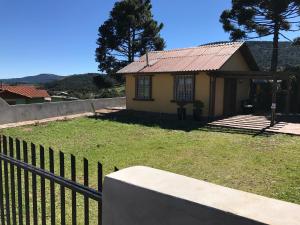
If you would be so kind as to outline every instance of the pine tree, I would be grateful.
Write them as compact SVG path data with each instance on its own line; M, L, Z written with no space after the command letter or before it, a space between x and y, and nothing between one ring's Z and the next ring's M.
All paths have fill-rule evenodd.
M153 19L151 0L123 0L115 3L114 7L110 13L110 18L99 27L99 37L96 43L100 46L96 50L96 60L99 64L99 70L108 74L112 75L121 68L134 61L135 58L145 54L146 51L155 50L163 50L165 46L164 39L160 36L160 32L164 26Z
M271 72L276 72L278 65L278 53L280 36L288 39L285 34L288 32L295 32L300 30L300 0L232 0L232 9L224 11L221 16L220 21L223 25L224 30L230 33L231 40L249 39L255 38L273 35L273 46L271 64ZM274 76L272 103L276 103L277 80ZM272 120L271 125L274 125L275 109L272 109Z

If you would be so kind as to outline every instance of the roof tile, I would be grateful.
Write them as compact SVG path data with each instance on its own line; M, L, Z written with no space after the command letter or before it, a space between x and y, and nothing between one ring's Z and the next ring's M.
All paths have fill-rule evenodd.
M26 86L22 85L14 86L7 85L4 85L0 86L0 91L5 91L16 94L24 96L30 98L43 98L50 97L47 91L45 90L36 89L36 87L32 86Z

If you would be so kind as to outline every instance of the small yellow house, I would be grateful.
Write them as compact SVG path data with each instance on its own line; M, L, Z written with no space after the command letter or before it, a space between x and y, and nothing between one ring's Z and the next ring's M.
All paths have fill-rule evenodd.
M121 69L118 73L126 76L126 99L127 109L131 110L174 114L177 113L178 102L185 102L186 113L191 116L193 112L193 102L200 100L204 103L203 114L204 117L215 117L236 114L241 110L241 101L249 99L251 77L248 72L254 71L258 71L258 67L246 44L242 42L230 42L232 43L213 44L190 48L177 49L166 51L155 51L143 56L138 60Z

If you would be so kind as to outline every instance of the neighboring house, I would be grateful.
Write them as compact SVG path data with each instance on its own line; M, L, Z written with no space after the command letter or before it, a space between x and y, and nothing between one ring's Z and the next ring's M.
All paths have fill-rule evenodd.
M41 103L47 101L51 101L51 97L49 95L46 90L42 90L38 89L33 86L28 86L20 85L16 86L4 85L0 85L0 98L4 99L7 103L11 105L20 104Z
M133 110L176 114L178 107L178 102L186 102L185 107L189 116L193 111L193 102L199 100L204 103L203 116L208 116L215 117L234 114L241 111L242 101L249 99L250 83L252 78L270 78L270 74L259 72L253 74L254 71L260 70L246 44L242 42L232 42L226 43L207 45L191 48L187 48L164 51L149 52L148 56L143 56L138 60L121 69L118 73L126 75L126 93L127 109Z

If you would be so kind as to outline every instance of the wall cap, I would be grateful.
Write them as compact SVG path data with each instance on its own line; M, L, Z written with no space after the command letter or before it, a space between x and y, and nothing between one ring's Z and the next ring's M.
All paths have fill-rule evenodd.
M300 205L269 198L258 195L237 190L199 180L176 174L160 170L142 166L135 166L107 175L105 179L111 179L163 194L213 208L266 224L277 225L299 225L300 217Z

